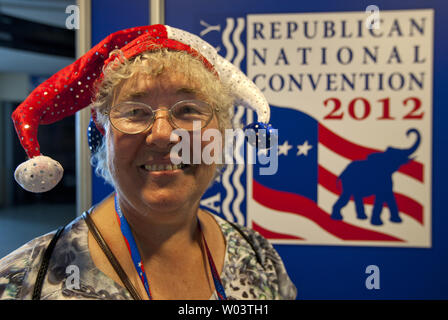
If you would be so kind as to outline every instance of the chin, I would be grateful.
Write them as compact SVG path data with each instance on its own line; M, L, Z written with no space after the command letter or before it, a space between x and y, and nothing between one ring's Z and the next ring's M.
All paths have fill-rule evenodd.
M196 170L200 168L192 167L186 175L178 177L153 176L149 177L146 175L136 176L132 178L128 176L120 185L122 186L121 191L132 205L140 214L145 215L149 212L155 212L176 213L188 211L197 206L202 196L209 184L213 173L209 170Z
M158 190L154 192L153 190L147 190L142 193L141 197L141 201L144 203L145 207L152 211L163 211L167 212L174 211L179 211L181 208L188 207L192 198L192 195L188 195L182 191L172 191L168 192L165 190Z

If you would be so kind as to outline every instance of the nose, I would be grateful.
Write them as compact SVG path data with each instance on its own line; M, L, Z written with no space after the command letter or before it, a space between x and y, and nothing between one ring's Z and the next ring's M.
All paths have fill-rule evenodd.
M169 119L169 110L165 109L159 109L155 111L153 123L149 129L147 133L146 139L146 143L151 145L151 144L161 149L165 149L171 145L175 143L170 140L171 134L174 128L171 123Z

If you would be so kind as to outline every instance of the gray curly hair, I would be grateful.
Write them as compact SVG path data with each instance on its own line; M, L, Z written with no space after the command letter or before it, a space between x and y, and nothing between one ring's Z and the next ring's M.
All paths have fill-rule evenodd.
M113 50L111 54L118 54L119 58L117 58L103 69L103 79L96 84L95 89L96 93L90 107L95 110L97 123L103 127L105 132L101 145L91 157L91 163L95 168L95 173L114 187L114 182L108 168L107 159L107 143L110 132L110 123L106 113L113 105L115 92L123 82L138 75L146 75L150 77L156 77L165 73L170 72L183 75L189 83L197 83L201 84L197 89L201 98L213 107L218 120L218 126L223 138L225 138L224 130L232 128L231 118L233 114L234 99L228 87L220 81L216 75L206 68L204 64L199 58L182 51L171 51L161 48L155 51L145 52L130 60L124 58L121 50ZM226 164L217 164L215 175L209 186L213 184L214 180L220 175Z

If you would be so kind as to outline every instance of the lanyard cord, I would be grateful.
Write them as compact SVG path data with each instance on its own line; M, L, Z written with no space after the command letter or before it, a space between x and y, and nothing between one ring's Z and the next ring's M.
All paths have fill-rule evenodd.
M218 297L219 300L227 300L226 295L218 272L216 268L211 254L202 231L201 224L198 218L198 224L202 237L204 246L206 250L207 256L212 274L213 279L215 287Z
M150 291L148 279L147 279L142 260L137 246L129 225L123 214L119 205L117 196L115 196L115 209L118 217L118 221L126 244L131 256L133 263L142 282L148 295L149 299L153 299Z
M115 208L118 219L123 236L135 267L140 278L147 293L150 300L152 299L152 295L150 290L149 283L148 279L145 272L143 261L141 257L130 227L125 217L122 212L118 202L118 198L115 194ZM203 233L199 219L198 220L198 224L199 230L202 236L202 241L204 245L210 267L215 287L219 300L226 300L226 294L219 275L216 268L211 254L207 244Z

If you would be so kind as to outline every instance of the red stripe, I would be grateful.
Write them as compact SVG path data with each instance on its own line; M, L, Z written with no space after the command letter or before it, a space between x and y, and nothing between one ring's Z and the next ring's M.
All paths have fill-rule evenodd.
M335 175L323 167L319 165L318 168L318 183L331 192L335 194L340 195L342 191L342 185Z
M117 212L116 215L116 219L117 217L118 224L120 227L121 229L121 221L119 216Z
M397 171L412 177L416 179L421 182L425 181L424 180L424 175L423 164L419 162L413 160L400 167L401 168Z
M350 160L359 160L366 159L369 154L383 151L366 147L356 144L345 139L334 133L321 124L319 122L318 130L319 142L332 151ZM423 164L413 160L403 166L397 171L414 178L423 183Z
M397 204L399 211L400 211L408 215L413 218L421 224L423 225L423 206L418 202L413 199L412 199L405 195L398 193L394 193ZM373 205L373 200L372 203Z
M346 158L353 160L365 159L370 153L381 152L378 150L361 146L347 140L334 133L321 124L319 123L318 129L319 141L329 149L337 153Z
M125 241L127 247L130 254L132 260L132 253L130 245L126 237L123 237Z
M252 229L258 232L259 233L264 237L268 239L288 239L301 240L305 240L305 239L300 237L281 233L273 232L266 229L262 227L254 222L252 222Z
M274 190L261 185L253 179L253 196L254 200L271 209L296 214L308 218L317 224L323 229L340 239L345 240L370 241L398 241L402 242L403 240L386 234L357 227L344 222L331 219L329 214L318 207L316 203L309 199L296 194Z
M423 224L423 206L418 202L412 199L407 196L397 192L394 192L395 197L399 211L409 216L417 221L421 224ZM319 166L318 171L318 183L331 192L335 194L340 195L342 191L341 183L337 181L337 177L332 173L321 166ZM373 205L375 200L374 196L370 196L363 199L363 204L369 204ZM386 204L384 207L388 207Z

